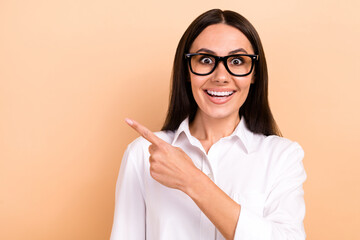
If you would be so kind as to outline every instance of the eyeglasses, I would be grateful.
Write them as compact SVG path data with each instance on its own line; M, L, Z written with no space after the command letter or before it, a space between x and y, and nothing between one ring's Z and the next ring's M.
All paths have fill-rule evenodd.
M254 63L258 60L258 55L246 54L239 54L226 56L222 57L209 54L197 53L189 53L184 55L188 61L190 69L193 74L203 76L211 74L216 68L219 62L222 61L226 69L231 75L238 76L245 76L249 75L252 71L254 67Z

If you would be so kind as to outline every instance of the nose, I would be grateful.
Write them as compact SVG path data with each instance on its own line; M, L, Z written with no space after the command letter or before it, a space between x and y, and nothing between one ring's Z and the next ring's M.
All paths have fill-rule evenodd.
M211 79L215 82L224 83L228 83L229 81L229 74L226 68L225 67L224 63L221 60L216 67L215 71L214 69L213 79Z

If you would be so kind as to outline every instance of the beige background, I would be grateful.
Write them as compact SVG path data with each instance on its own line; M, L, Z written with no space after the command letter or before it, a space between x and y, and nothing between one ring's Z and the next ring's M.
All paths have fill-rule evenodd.
M360 239L360 174L359 125L360 120L359 105L360 32L359 1L238 1L155 1L69 0L35 1L0 0L0 239L57 239L109 239L113 217L115 184L124 148L137 136L122 120L127 116L136 119L154 131L160 130L167 108L171 67L176 46L182 34L193 19L205 10L216 8L235 10L247 17L257 29L262 39L268 61L270 78L270 103L276 119L285 137L298 141L305 150L304 164L308 175L304 188L307 211L305 221L308 239Z

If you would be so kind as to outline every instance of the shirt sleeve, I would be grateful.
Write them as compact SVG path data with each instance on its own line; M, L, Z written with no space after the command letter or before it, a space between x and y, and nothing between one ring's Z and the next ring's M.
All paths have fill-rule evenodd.
M306 239L303 223L305 212L304 192L302 186L307 177L303 165L302 161L304 153L299 144L293 143L280 157L279 163L281 166L274 181L271 186L270 192L265 200L263 216L256 214L245 206L241 206L240 214L236 228L234 240L244 239L255 240L280 240L284 239L301 240Z
M144 190L140 175L137 168L135 159L133 149L132 151L130 145L126 150L123 157L116 185L115 206L113 225L110 240L145 240L145 232L146 220L145 209Z

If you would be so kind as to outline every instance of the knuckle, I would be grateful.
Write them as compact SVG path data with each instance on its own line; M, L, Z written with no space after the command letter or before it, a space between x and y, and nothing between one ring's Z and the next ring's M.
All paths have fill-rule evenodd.
M159 153L158 152L154 152L152 155L152 158L153 162L157 162L159 158Z
M153 172L155 170L153 164L151 164L150 167L150 172Z
M168 149L169 148L169 144L168 144L165 142L161 142L159 145L163 148Z
M169 151L172 147L172 146L165 142L161 142L159 145L161 146L161 148L167 151Z
M146 130L144 130L142 134L145 139L146 137L146 140L149 136L149 132Z
M151 166L150 168L150 174L153 178L154 172L154 170Z
M150 174L153 179L156 179L157 178L157 174L152 170L150 170Z
M159 166L158 162L152 162L150 167L154 170L152 171L158 170L160 165Z

